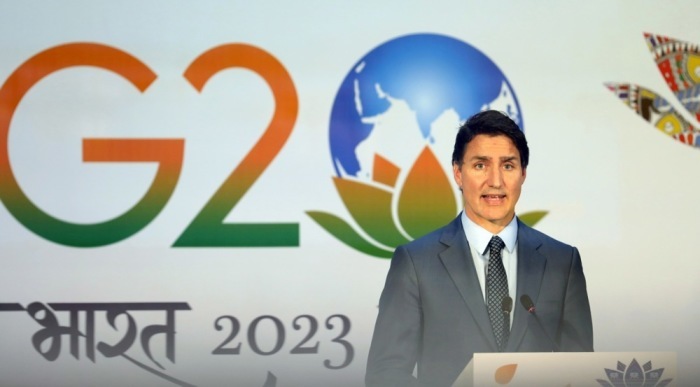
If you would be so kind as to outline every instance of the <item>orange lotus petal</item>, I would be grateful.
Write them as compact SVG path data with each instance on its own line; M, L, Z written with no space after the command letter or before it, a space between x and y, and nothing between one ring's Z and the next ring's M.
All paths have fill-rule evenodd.
M517 368L517 364L508 364L503 366L502 366L497 369L494 376L495 380L498 384L507 384L511 381L515 374Z
M405 181L400 194L398 208L398 214L401 224L406 232L413 238L417 238L435 229L444 225L454 218L457 212L457 206L452 185L432 151L426 146L416 160Z
M377 154L375 154L373 166L373 180L379 183L394 187L400 172L400 168L383 157Z

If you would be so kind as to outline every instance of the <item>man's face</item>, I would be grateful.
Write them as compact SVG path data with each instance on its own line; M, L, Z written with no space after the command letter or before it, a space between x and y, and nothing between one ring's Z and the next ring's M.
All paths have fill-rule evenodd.
M526 171L521 165L519 152L510 138L503 135L492 136L484 135L477 135L467 145L463 158L462 166L453 164L454 180L461 187L464 201L465 213L472 221L494 234L500 232L512 220L515 213L515 207L521 192L521 188L526 176Z

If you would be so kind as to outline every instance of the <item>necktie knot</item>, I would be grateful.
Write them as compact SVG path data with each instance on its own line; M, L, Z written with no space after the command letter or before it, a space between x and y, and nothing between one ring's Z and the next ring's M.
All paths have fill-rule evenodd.
M502 250L505 246L505 244L502 239L498 236L493 236L490 241L488 245L490 252L490 256L499 255Z

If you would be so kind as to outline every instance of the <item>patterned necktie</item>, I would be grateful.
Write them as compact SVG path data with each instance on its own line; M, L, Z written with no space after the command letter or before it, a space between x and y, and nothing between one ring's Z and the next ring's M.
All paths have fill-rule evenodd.
M486 279L486 293L487 309L499 351L503 351L509 335L510 321L506 321L506 314L502 311L503 299L509 295L507 278L503 264L501 252L505 244L498 236L493 236L489 243L490 256L488 263Z

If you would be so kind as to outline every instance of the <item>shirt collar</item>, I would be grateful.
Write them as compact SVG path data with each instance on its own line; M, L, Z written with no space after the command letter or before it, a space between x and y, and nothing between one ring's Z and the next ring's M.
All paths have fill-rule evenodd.
M464 211L462 211L461 218L462 223L467 240L472 248L481 253L485 252L491 239L494 235L475 223L467 217ZM503 241L508 252L513 253L517 239L518 225L516 216L501 232L497 234Z

